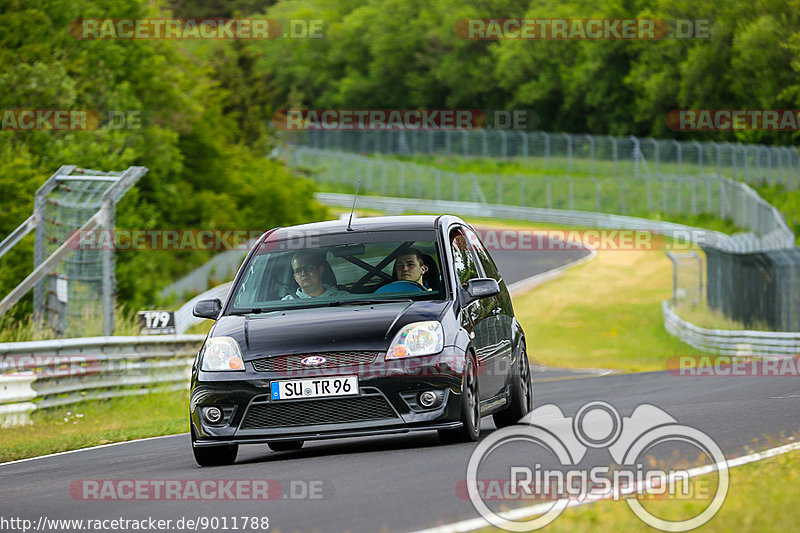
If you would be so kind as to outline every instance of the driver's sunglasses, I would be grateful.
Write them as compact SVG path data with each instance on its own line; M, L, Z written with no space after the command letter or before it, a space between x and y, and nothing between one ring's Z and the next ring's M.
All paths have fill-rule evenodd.
M304 273L309 274L315 271L318 266L318 265L313 264L309 264L304 266L293 269L293 274L296 275L300 275Z

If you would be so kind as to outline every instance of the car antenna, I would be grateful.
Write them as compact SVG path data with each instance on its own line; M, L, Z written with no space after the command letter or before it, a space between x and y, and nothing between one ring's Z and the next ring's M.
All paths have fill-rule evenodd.
M360 177L357 181L357 186L356 191L354 197L353 206L352 206L350 215L347 228L347 231L353 231L352 227L351 227L354 210L356 203L357 198L360 185Z

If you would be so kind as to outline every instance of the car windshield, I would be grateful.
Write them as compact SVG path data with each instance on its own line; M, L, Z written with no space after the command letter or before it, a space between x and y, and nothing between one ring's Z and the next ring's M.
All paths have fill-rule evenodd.
M284 309L375 303L403 300L441 299L445 297L439 246L434 232L385 231L294 237L277 240L266 240L251 257L233 291L234 296L226 314L248 314Z

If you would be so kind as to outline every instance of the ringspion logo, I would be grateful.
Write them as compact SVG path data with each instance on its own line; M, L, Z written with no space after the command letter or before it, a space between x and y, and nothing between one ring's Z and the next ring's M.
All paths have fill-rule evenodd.
M550 404L539 407L524 417L520 424L495 431L479 443L469 459L465 483L456 484L456 494L463 494L465 488L468 497L479 514L491 524L507 531L535 531L553 522L570 503L602 500L625 501L636 516L650 526L665 531L689 531L706 523L717 513L725 501L729 485L728 463L719 446L706 434L692 427L680 424L666 412L650 404L638 405L629 417L622 417L612 405L602 401L593 401L583 405L573 417L566 417L558 406ZM651 462L651 453L657 445L671 455L688 446L711 463L702 467L709 474L716 472L717 482L713 493L705 483L691 488L692 472L683 468L664 469ZM552 503L528 520L516 520L489 507L487 502L519 499L542 499ZM641 504L652 499L703 500L708 504L700 511L684 511L663 519ZM500 468L509 474L508 483L503 482L496 490L503 488L507 494L486 491L492 479L479 475L480 468L500 460ZM614 467L602 466L582 467L581 463L588 450L606 450L614 462ZM528 461L512 460L510 465L507 457L520 457L518 446L529 446ZM552 458L554 463L542 464Z

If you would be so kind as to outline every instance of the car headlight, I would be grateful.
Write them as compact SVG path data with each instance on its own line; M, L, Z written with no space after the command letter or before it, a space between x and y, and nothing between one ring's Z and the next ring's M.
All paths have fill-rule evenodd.
M207 339L202 352L202 364L201 369L204 371L244 371L244 365L240 349L236 340L230 337L222 337L214 337Z
M406 325L398 332L388 350L385 359L392 359L436 354L443 349L444 340L443 327L438 321L427 321L423 322L418 322Z

